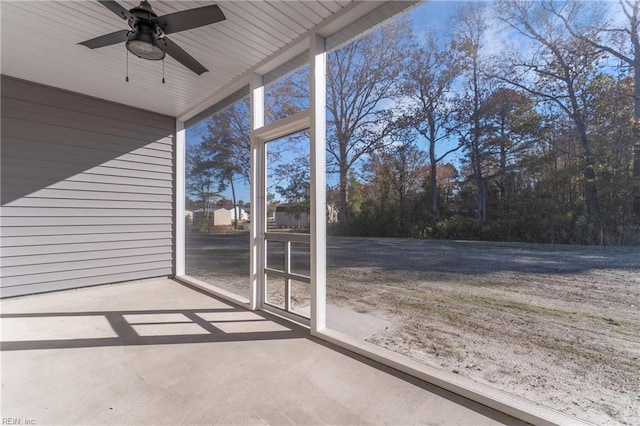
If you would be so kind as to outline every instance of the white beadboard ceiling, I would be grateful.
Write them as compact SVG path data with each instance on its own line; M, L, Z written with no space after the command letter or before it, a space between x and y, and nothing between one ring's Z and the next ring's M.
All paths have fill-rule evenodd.
M165 74L166 84L162 84L162 61L145 61L129 54L129 83L125 82L126 51L124 43L92 50L76 43L128 27L126 22L94 0L72 1L16 1L0 0L1 32L1 53L0 70L2 74L178 117L204 103L259 65L268 63L268 58L301 40L309 31L328 22L352 21L373 9L372 2L354 2L350 0L290 1L150 1L156 13L160 15L211 4L219 4L228 20L207 26L170 35L170 38L210 70L199 77L169 57L165 60ZM120 4L128 10L137 5L138 1L121 0Z

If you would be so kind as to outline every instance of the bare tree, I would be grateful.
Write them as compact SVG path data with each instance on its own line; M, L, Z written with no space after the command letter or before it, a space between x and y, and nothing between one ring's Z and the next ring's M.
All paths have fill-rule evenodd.
M587 127L587 117L589 101L588 84L595 75L598 62L603 56L603 50L566 31L563 20L580 25L581 19L581 2L565 3L561 6L554 5L553 2L534 2L515 0L502 0L497 9L499 19L531 42L531 49L526 56L521 52L514 52L508 70L499 77L503 80L532 94L542 101L550 103L569 117L573 123L580 148L581 162L580 166L583 179L584 194L587 219L590 224L599 227L601 219L596 182L595 163ZM592 30L585 38L597 38ZM581 25L582 31L590 31L587 27Z
M213 190L217 180L214 170L211 168L209 160L206 154L199 145L188 145L186 155L186 189L188 193L195 197L200 206L203 214L202 221L198 223L201 230L208 229L210 216L211 207L216 200L220 198L220 193Z
M482 105L482 118L485 134L485 143L486 149L490 156L491 177L493 178L498 189L499 200L501 209L504 209L507 197L511 194L508 176L509 172L517 167L522 158L531 148L535 140L540 138L541 130L541 117L535 109L533 100L524 93L505 87L500 87L489 95Z
M207 160L204 164L217 179L220 193L230 187L232 194L232 201L235 214L234 227L238 227L238 220L240 216L240 209L237 204L235 186L236 179L249 184L250 172L250 117L248 100L243 100L219 112L212 117L206 127L201 146L202 151Z
M327 102L328 116L327 148L329 155L329 163L339 174L339 220L343 223L348 223L350 218L349 203L349 172L362 156L375 150L385 143L386 138L394 131L393 112L385 108L384 102L393 99L399 92L398 77L402 67L404 50L401 46L406 37L409 25L407 21L402 20L388 24L360 38L329 54L327 71L328 89L328 98Z
M550 9L557 17L561 19L566 29L574 38L578 39L596 49L607 53L620 61L626 66L630 67L633 72L634 121L632 126L633 132L633 165L634 193L633 210L636 223L640 225L640 0L617 0L625 21L621 24L608 22L603 19L607 15L603 13L595 16L594 22L589 22L590 30L586 32L565 16L562 11L552 5Z
M468 134L461 134L462 141L466 144L469 154L477 192L477 202L476 213L479 220L485 221L487 217L487 183L483 171L483 157L481 113L483 98L488 91L488 79L484 71L487 65L482 54L485 42L486 33L490 29L486 3L473 2L460 4L453 18L454 41L453 47L461 56L461 64L466 83L466 96L460 101L461 108L458 112L459 116L458 120L462 123L470 123L470 128Z
M454 113L452 87L461 70L459 59L455 51L448 46L439 41L434 33L429 33L424 41L411 46L409 59L405 72L404 94L412 100L403 118L403 123L413 128L426 142L430 168L429 179L429 212L432 220L437 220L439 216L438 205L438 193L437 170L438 164L452 153L463 147L462 143L452 147L439 155L436 152L436 148L450 140L452 133L452 127Z

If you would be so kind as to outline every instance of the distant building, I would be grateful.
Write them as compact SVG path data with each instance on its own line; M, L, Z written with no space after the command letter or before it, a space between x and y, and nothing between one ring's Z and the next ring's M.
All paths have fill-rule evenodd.
M223 207L215 207L207 210L208 212L203 209L198 209L193 211L193 218L194 224L205 222L208 214L208 226L230 226L232 223L231 214L229 210Z
M290 205L280 205L276 207L275 216L275 225L278 227L300 227L298 228L307 227L310 225L310 221L308 212L303 212L297 211L296 206Z
M236 215L239 209L239 213L238 220L241 222L249 220L249 215L248 213L244 208L240 207L226 207L230 212L231 216L231 220L234 221L236 217Z

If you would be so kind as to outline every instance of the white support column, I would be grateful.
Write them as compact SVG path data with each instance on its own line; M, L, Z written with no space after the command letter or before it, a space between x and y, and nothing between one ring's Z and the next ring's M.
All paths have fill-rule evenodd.
M311 207L311 251L311 333L315 334L323 330L326 326L326 162L326 40L315 33L310 36L310 123Z
M174 263L174 271L176 276L180 276L185 275L185 217L184 213L185 207L185 161L186 135L185 122L176 119L175 162L175 218Z
M263 267L265 262L264 235L266 217L265 206L266 183L264 144L255 134L256 130L264 126L264 88L261 75L256 75L250 84L251 124L251 174L250 191L251 207L250 230L250 310L262 309L264 281Z

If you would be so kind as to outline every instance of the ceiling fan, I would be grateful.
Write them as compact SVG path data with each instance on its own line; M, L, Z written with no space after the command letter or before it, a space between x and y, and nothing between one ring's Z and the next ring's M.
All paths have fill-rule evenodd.
M154 12L148 1L144 0L137 6L128 10L113 0L97 0L104 6L115 14L127 21L131 29L118 31L78 43L92 49L98 48L125 42L128 51L141 58L151 60L163 60L167 54L198 75L208 71L205 67L175 43L169 39L166 35L215 23L226 19L221 9L216 4L177 12L159 16Z

